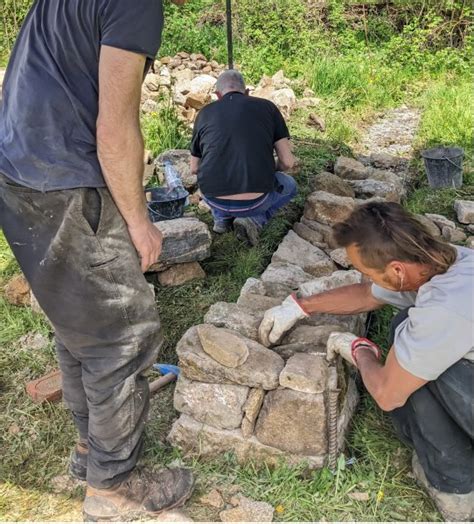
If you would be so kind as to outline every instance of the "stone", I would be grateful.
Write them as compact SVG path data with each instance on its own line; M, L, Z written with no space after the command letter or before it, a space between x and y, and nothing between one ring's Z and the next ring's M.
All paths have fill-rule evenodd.
M455 200L454 204L454 208L456 212L458 221L464 224L470 224L474 223L474 201L460 200Z
M271 83L276 89L280 89L288 87L291 85L291 80L285 77L284 74L283 70L279 70L273 75L271 79Z
M302 320L300 325L316 326L333 325L338 327L338 331L345 331L353 333L363 337L365 330L366 318L367 318L366 314L350 315L315 314Z
M155 174L155 165L153 164L146 164L144 165L143 186L146 187Z
M151 91L154 92L159 90L160 84L160 76L156 74L152 73L150 73L146 75L145 80L145 87Z
M246 361L241 365L235 368L223 366L204 351L198 333L198 326L193 326L186 332L178 343L176 349L179 359L179 365L184 376L189 379L201 382L211 382L219 384L236 384L260 388L267 390L278 387L278 377L285 364L281 357L253 340L238 335L248 347L249 355ZM231 331L227 331L231 334L237 335Z
M323 191L340 196L344 196L353 198L355 197L355 193L351 186L347 181L332 173L326 172L322 172L310 179L310 187L312 191Z
M276 298L262 295L253 294L249 294L245 293L247 294L240 295L237 301L237 305L243 308L254 311L258 312L265 311L281 304L281 300Z
M172 445L181 449L189 456L195 456L201 459L221 457L223 453L233 451L237 460L241 464L248 464L249 461L270 466L276 466L283 461L290 465L303 464L311 469L324 467L326 455L305 456L290 454L270 446L264 445L253 436L249 438L244 438L240 430L221 430L198 422L183 414L174 424L167 438Z
M358 161L352 158L340 156L337 160L334 167L334 173L344 179L355 180L361 180L367 178L368 174L368 169L365 165Z
M225 504L224 500L220 492L216 489L212 489L210 492L203 496L199 499L199 503L202 505L219 509L223 508Z
M168 56L165 56L160 58L160 63L164 65L167 65L171 63L172 57Z
M148 99L142 104L141 109L141 111L146 114L151 113L158 112L158 103L150 99Z
M330 334L335 331L340 331L340 327L335 323L333 324L316 326L306 325L299 325L286 335L282 341L282 345L300 344L308 347L312 347L312 352L322 352L326 353L327 342Z
M310 220L317 221L330 226L347 219L356 206L355 200L349 197L338 196L324 191L317 191L310 194L307 199L304 209L304 217Z
M297 103L296 97L294 91L290 88L285 88L281 89L278 89L273 92L270 97L270 100L275 103L275 104L281 112L285 119L289 119L292 113L296 107Z
M208 228L206 224L195 218L181 218L177 219L162 221L153 224L159 229L163 236L162 251L157 263L152 266L148 271L161 271L173 265L188 262L200 261L210 256L211 236Z
M433 222L442 230L442 228L446 226L447 227L454 229L456 228L456 223L442 215L437 214L425 213L425 217L427 218Z
M474 234L474 224L470 224L466 226L467 231L470 233Z
M269 504L265 502L256 501L240 495L236 497L238 500L238 504L236 507L222 511L219 515L222 522L272 522L274 513L273 507Z
M325 252L311 244L297 235L294 231L290 230L284 238L271 258L272 263L290 263L301 267L305 272L315 276L327 275L333 272L336 268L333 261L328 256Z
M250 391L246 401L243 407L244 414L241 426L242 434L244 438L248 438L252 436L257 418L264 400L265 392L262 388L252 388Z
M465 246L470 249L474 249L474 236L470 236L466 239Z
M206 278L206 274L198 262L190 262L175 265L164 271L158 274L158 280L161 286L167 287L178 286L193 280Z
M323 241L322 234L312 229L301 222L298 222L293 225L293 229L297 235L311 244L317 248L325 250L328 246Z
M345 248L338 248L336 249L331 251L329 254L330 257L336 264L345 268L348 268L352 266L352 263L347 254L347 252Z
M265 295L265 286L261 280L253 277L249 277L244 284L241 290L240 296L246 294L250 294Z
M32 332L24 335L19 338L17 343L20 347L31 350L39 350L44 348L49 345L49 338L41 333L36 333Z
M378 168L390 170L388 169L397 169L400 165L405 163L404 159L382 152L379 152L370 154L370 161L372 165Z
M357 197L362 198L380 197L391 202L400 202L402 194L401 187L391 183L368 178L363 180L351 180L350 184L354 190Z
M197 185L197 175L192 174L190 164L191 155L189 150L181 149L173 149L164 152L159 155L155 161L156 169L158 175L161 181L164 181L164 163L169 161L179 175L184 187L188 190L193 190Z
M194 522L192 518L187 515L183 510L179 509L174 509L169 511L165 511L153 517L153 520L157 522L175 522L179 523L188 522Z
M188 94L191 90L191 83L194 77L193 73L190 69L186 69L179 71L174 71L172 75L174 79L173 92L176 94L180 94L184 95Z
M206 105L210 103L211 99L210 95L206 93L198 93L190 92L186 97L185 105L194 109L199 110Z
M209 205L203 200L200 200L199 204L198 202L198 207L201 212L210 213L211 213L211 209Z
M247 360L249 353L248 347L242 339L232 334L227 330L217 328L212 325L208 325L204 324L197 327L199 337L203 350L215 360L224 366L234 368L240 366Z
M440 229L434 222L424 215L420 214L416 214L415 216L418 221L422 224L433 237L437 238L441 236L441 231Z
M14 276L9 280L4 289L4 295L7 302L13 305L18 306L26 306L30 305L30 286L23 274L19 274Z
M314 276L306 272L300 267L294 264L282 263L274 263L272 262L261 275L261 279L265 286L266 291L266 295L277 298L283 299L301 284L314 279Z
M189 380L181 374L176 384L174 395L174 407L178 412L186 414L190 416L195 420L220 429L235 429L239 427L242 421L243 415L243 407L249 392L249 387L238 385L231 385L197 382Z
M314 353L316 349L315 345L311 343L312 344L296 343L290 344L285 344L278 346L273 346L272 349L274 351L279 355L286 361L294 355L302 353Z
M319 394L324 392L327 386L328 372L328 367L327 362L324 357L309 353L297 353L290 357L280 375L280 385L285 388L304 393L313 394Z
M320 455L326 453L327 445L326 409L324 399L324 395L303 393L287 389L277 389L267 393L255 427L255 436L263 444L274 447L286 452L304 455Z
M326 128L326 124L324 119L316 114L314 113L310 113L307 119L306 124L306 125L311 126L322 132L325 132Z
M320 105L322 101L321 99L313 96L309 96L311 97L304 97L298 100L297 101L297 108L300 109L305 109L313 107L316 107Z
M319 233L323 238L323 242L329 246L327 247L334 249L338 247L333 237L332 227L328 225L320 223L320 222L308 219L302 216L300 220L302 224Z
M404 191L403 182L400 176L399 176L392 171L388 170L381 169L377 169L369 168L369 174L368 178L375 180L391 183Z
M264 311L258 313L244 308L234 303L221 302L217 302L210 307L204 318L205 323L212 324L217 327L221 327L233 330L246 337L257 340L258 336L258 328L263 317Z
M464 242L467 238L466 233L462 230L457 228L453 229L445 225L442 229L442 238L448 242L455 243L460 243Z
M344 270L339 270L332 273L331 275L322 277L308 281L299 285L298 290L302 297L306 297L326 291L347 285L358 284L362 282L362 276L360 272L356 270L342 271Z
M43 315L50 324L49 320L46 316L33 292L31 290L30 295L30 304L29 304L33 313Z
M197 113L195 109L191 108L187 108L183 107L181 111L181 115L183 119L189 123L192 123L195 119Z
M210 95L213 90L216 83L216 78L210 75L206 74L202 74L197 76L191 81L190 86L190 93L197 94Z

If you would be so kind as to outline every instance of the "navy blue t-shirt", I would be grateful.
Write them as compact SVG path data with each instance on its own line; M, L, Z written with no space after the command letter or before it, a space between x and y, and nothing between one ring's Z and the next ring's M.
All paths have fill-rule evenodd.
M269 193L275 188L275 162L273 154L275 142L290 136L285 121L278 108L269 100L245 95L239 92L227 93L221 100L208 105L201 110L194 125L191 154L201 159L198 170L198 182L201 192L207 197L217 197L251 192Z
M23 24L8 65L3 86L3 99L0 111L0 172L19 184L43 191L84 187L100 187L105 185L98 160L96 146L96 122L98 114L98 64L101 44L146 55L148 68L159 48L163 23L162 0L36 0Z

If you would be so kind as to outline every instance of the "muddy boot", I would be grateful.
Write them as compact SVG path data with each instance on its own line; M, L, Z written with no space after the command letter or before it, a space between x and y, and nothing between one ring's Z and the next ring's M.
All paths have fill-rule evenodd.
M69 471L70 476L78 480L85 481L87 474L88 448L87 443L79 441L76 445L70 456Z
M134 470L127 479L115 487L108 489L96 489L88 485L83 507L84 520L96 522L101 521L126 521L146 516L155 516L164 511L183 505L192 494L193 486L193 476L190 470L181 468L166 469L156 473L144 470Z
M226 219L218 221L215 220L214 223L213 228L213 232L217 233L218 234L223 234L232 231L232 225L234 220L235 219L231 218L230 219Z
M253 246L258 245L260 238L260 234L262 227L250 218L237 218L234 222L233 227L236 235L238 239L248 243Z
M440 491L433 487L429 482L420 463L416 453L413 453L412 462L412 467L413 473L419 485L425 489L433 501L435 505L443 517L447 522L460 521L472 521L474 518L474 492L463 494L449 493Z

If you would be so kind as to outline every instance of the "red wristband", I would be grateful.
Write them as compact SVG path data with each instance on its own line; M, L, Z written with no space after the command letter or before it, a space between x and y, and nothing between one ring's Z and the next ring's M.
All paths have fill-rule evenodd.
M374 343L366 338L361 337L354 339L351 345L351 355L354 362L357 363L356 353L358 349L365 348L372 352L377 359L380 360L381 356L380 348Z

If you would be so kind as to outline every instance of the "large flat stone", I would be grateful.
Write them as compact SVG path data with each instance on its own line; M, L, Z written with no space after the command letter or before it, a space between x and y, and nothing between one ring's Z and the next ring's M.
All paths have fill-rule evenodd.
M433 237L440 237L441 235L441 231L434 221L430 220L429 218L425 216L420 214L416 214L415 216L418 221L424 226Z
M256 421L262 405L265 395L265 391L260 388L252 388L250 392L243 408L244 414L241 427L242 434L245 438L249 438L253 433Z
M457 214L458 221L464 224L470 224L474 223L474 201L460 200L456 200L454 203L454 208Z
M205 323L214 325L217 327L223 327L233 330L246 337L257 340L258 336L258 328L263 317L264 311L258 312L245 309L235 303L217 302L210 307L204 318Z
M300 324L284 337L281 344L296 344L313 345L313 351L322 351L326 352L326 346L329 336L332 332L341 330L339 324L333 324L316 326Z
M233 385L215 384L191 381L181 375L177 382L174 395L174 406L177 411L189 415L198 421L220 429L235 429L239 427L242 421L243 415L243 408L248 396L250 390L247 386Z
M322 356L309 353L298 353L289 358L285 367L280 374L280 386L304 393L313 394L323 393L327 387L328 371L328 365L326 359Z
M272 257L272 263L287 263L296 265L302 268L307 273L317 276L325 275L329 274L336 269L335 264L325 252L298 236L295 232L290 230L280 244L277 250Z
M317 221L330 226L347 219L356 206L355 200L351 198L334 195L323 191L316 191L308 196L304 209L304 217L310 220Z
M301 321L301 325L318 326L329 325L338 326L340 331L348 331L362 337L365 331L365 326L367 315L365 314L353 315L342 315L320 314L315 314Z
M179 359L179 364L185 377L194 381L224 384L238 384L256 388L262 388L268 390L278 387L279 383L279 375L284 366L284 361L279 355L256 342L229 331L229 333L240 337L248 347L249 355L246 361L238 367L230 368L222 365L204 352L198 333L198 326L193 326L186 332L178 343L176 349Z
M167 287L178 286L193 280L205 278L206 274L198 262L189 262L187 263L177 264L158 274L158 280L161 286Z
M272 350L282 357L286 361L294 355L298 353L317 353L325 356L326 354L325 350L320 346L319 347L312 343L302 343L296 342L294 343L284 344L277 346L272 347Z
M325 191L336 195L350 197L355 197L354 191L349 183L333 173L326 172L322 172L310 179L310 187L312 191Z
M206 224L195 218L181 218L177 219L157 222L153 225L162 232L163 238L162 251L157 263L152 266L148 271L161 271L175 264L205 260L204 259L210 257L211 236L208 228Z
M328 245L323 242L323 238L322 234L309 227L301 222L298 222L293 225L293 229L298 236L312 244L312 245L322 249Z
M357 197L362 198L380 197L388 201L395 202L400 202L401 198L403 195L401 186L389 182L376 180L368 178L364 180L359 180L349 181Z
M255 433L256 438L262 443L290 453L305 455L324 455L327 450L327 416L324 395L303 393L287 389L278 389L267 393L256 424Z
M238 504L234 507L220 512L219 516L222 522L272 522L274 513L274 508L269 503L260 501L255 501L241 495L236 497Z
M248 293L249 294L241 294L237 301L237 305L245 309L254 311L260 313L281 304L281 300L276 298L267 296Z
M315 231L321 235L324 243L328 245L328 247L334 249L338 247L333 236L333 232L332 227L326 224L323 224L317 221L308 219L303 215L300 220L301 223L306 226Z
M448 227L453 229L457 228L455 222L442 215L439 214L425 213L425 217L427 218L436 224L442 231L443 227Z
M277 466L281 461L291 465L306 464L311 468L320 468L324 466L326 453L314 456L303 456L284 452L271 446L264 445L254 437L244 438L240 430L221 430L198 422L186 415L181 415L179 419L174 423L168 438L171 444L181 449L189 456L197 456L201 458L211 458L220 457L225 453L233 451L239 463L245 464L250 461L271 466Z
M294 290L296 290L300 284L314 279L314 276L306 272L300 267L298 265L286 263L271 263L265 270L261 276L261 279L265 286L266 295L278 298L284 298Z
M248 347L242 339L230 333L226 330L207 324L197 326L199 336L203 350L215 360L224 366L234 368L240 366L247 360L249 353Z
M298 290L302 296L306 297L343 286L358 284L362 282L362 276L360 272L356 270L351 270L347 271L343 270L339 270L334 272L330 275L311 280L299 285Z
M246 281L241 289L240 296L244 294L250 294L265 295L265 286L261 280L253 277L249 277Z
M358 161L352 158L346 157L339 157L336 162L334 168L334 173L344 179L357 180L361 180L367 178L369 170L365 165Z

